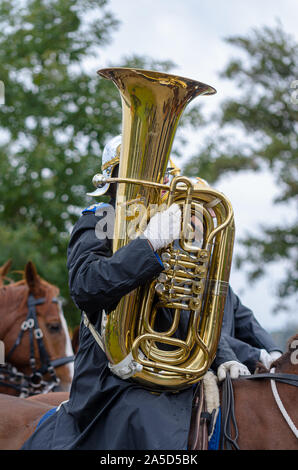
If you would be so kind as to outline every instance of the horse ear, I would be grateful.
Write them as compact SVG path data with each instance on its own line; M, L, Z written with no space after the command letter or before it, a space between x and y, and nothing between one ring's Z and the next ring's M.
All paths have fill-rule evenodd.
M25 269L25 279L28 285L30 291L33 292L36 290L40 283L40 279L37 273L36 267L32 261L30 261L26 264Z
M4 278L8 272L10 268L12 263L12 259L9 259L0 269L0 276Z

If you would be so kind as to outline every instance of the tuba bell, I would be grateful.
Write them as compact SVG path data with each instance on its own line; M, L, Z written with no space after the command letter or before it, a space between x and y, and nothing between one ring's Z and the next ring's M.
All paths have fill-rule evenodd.
M183 212L180 238L159 253L165 269L158 278L123 297L115 310L105 315L102 330L105 351L111 366L123 363L129 358L136 366L132 379L153 390L179 390L199 381L207 371L214 359L219 341L231 266L234 237L234 219L231 204L223 194L203 184L193 184L190 179L179 175L176 167L170 186L163 183L169 160L172 144L179 120L187 104L198 95L212 95L217 91L209 85L182 77L146 70L122 68L110 68L97 71L100 76L113 81L120 93L122 102L122 137L120 163L118 177L106 179L97 174L93 181L98 188L108 182L118 182L113 244L113 253L130 241L132 233L127 228L133 225L141 235L148 218L148 208L179 203ZM164 308L171 312L173 322L166 331L158 329L158 317ZM187 319L188 328L183 338L176 337L181 319ZM200 228L200 238L195 236L192 220L198 221ZM146 207L145 213L139 208Z

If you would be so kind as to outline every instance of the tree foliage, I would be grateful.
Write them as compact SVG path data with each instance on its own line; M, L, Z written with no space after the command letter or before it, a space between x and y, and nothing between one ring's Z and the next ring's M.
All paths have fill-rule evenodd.
M211 138L206 139L199 153L191 158L185 166L185 172L190 175L200 175L211 182L218 180L223 174L248 170L258 171L266 169L270 171L278 185L279 193L274 203L283 205L286 217L274 225L270 225L269 217L261 228L261 235L248 234L241 242L246 254L238 258L238 267L249 266L249 278L253 280L265 274L267 266L276 261L287 261L287 268L279 285L277 308L285 307L285 300L297 295L298 279L298 255L297 251L298 235L297 219L292 215L293 207L297 207L298 179L298 144L297 135L298 101L296 93L298 72L298 43L284 31L281 25L277 24L274 28L265 27L252 30L248 35L228 38L227 42L237 48L238 56L230 60L221 74L222 78L232 81L238 91L235 96L224 101L220 112L213 116L211 124L215 127Z
M5 104L0 106L0 246L0 264L12 257L14 270L23 269L26 262L30 259L36 263L39 274L50 282L58 285L65 300L64 310L70 324L75 325L79 319L79 313L69 297L66 263L66 254L70 231L84 207L95 201L85 194L93 188L91 182L94 174L100 170L102 149L107 140L120 132L122 113L119 93L113 83L98 77L94 69L86 66L88 58L100 57L101 50L110 42L119 22L108 9L108 0L0 0L0 79L5 85ZM113 66L130 66L168 71L174 64L170 61L155 61L149 57L124 57L122 63ZM185 117L185 125L191 125L200 119L200 112L193 108Z
M41 0L30 0L26 2L1 0L0 5L0 41L1 79L5 84L5 105L0 107L0 128L1 132L0 155L0 183L1 261L11 256L14 269L22 269L29 258L36 262L40 275L61 287L62 296L67 297L66 250L70 228L77 218L78 208L82 206L85 192L90 183L94 171L99 165L99 145L119 124L119 116L114 107L109 106L109 100L115 101L114 89L104 83L100 86L95 74L89 76L80 65L87 55L93 55L110 40L111 34L119 22L106 10L106 1L66 0L45 1ZM88 13L93 19L86 25L82 18ZM94 10L94 2L97 7L97 16L90 15ZM68 302L67 309L74 312L72 303Z

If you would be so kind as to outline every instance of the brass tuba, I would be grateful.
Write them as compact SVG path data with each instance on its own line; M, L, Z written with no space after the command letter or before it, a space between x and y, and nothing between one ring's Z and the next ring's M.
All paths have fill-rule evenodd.
M130 355L139 366L133 378L145 387L157 390L176 390L184 388L200 380L214 360L220 335L231 264L234 238L234 219L231 204L222 193L201 184L194 185L189 179L179 175L174 177L170 186L163 184L175 133L181 115L187 104L197 95L212 95L217 91L208 85L182 77L146 70L122 68L111 68L97 71L100 76L112 80L119 90L122 101L122 138L119 177L104 180L97 174L93 183L98 187L108 181L118 183L113 248L113 253L130 241L129 223L139 221L135 225L141 233L148 214L141 214L141 207L156 207L166 200L168 205L174 202L183 207L183 220L180 240L173 243L160 253L165 269L158 278L146 285L138 288L121 299L116 309L107 315L102 330L105 352L111 364L118 364ZM158 331L156 326L158 317L163 308L171 309L173 320L167 331ZM183 339L175 337L181 318L186 315L188 319L188 330ZM201 242L194 239L191 220L201 220Z

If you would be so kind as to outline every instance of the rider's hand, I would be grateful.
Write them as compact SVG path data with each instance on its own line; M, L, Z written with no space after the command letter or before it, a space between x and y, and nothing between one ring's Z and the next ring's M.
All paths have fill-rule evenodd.
M167 246L176 239L179 239L180 234L181 218L181 212L180 208L178 204L173 204L166 210L161 212L157 212L151 219L148 224L144 232L143 236L148 239L152 246L154 251Z
M261 349L259 359L262 364L269 370L272 363L273 362L281 356L281 353L278 351L273 351L270 353L268 353L265 349Z
M243 364L237 361L227 361L219 366L217 372L218 379L219 381L223 381L226 377L228 371L232 379L236 379L237 378L241 375L251 375L249 369Z

